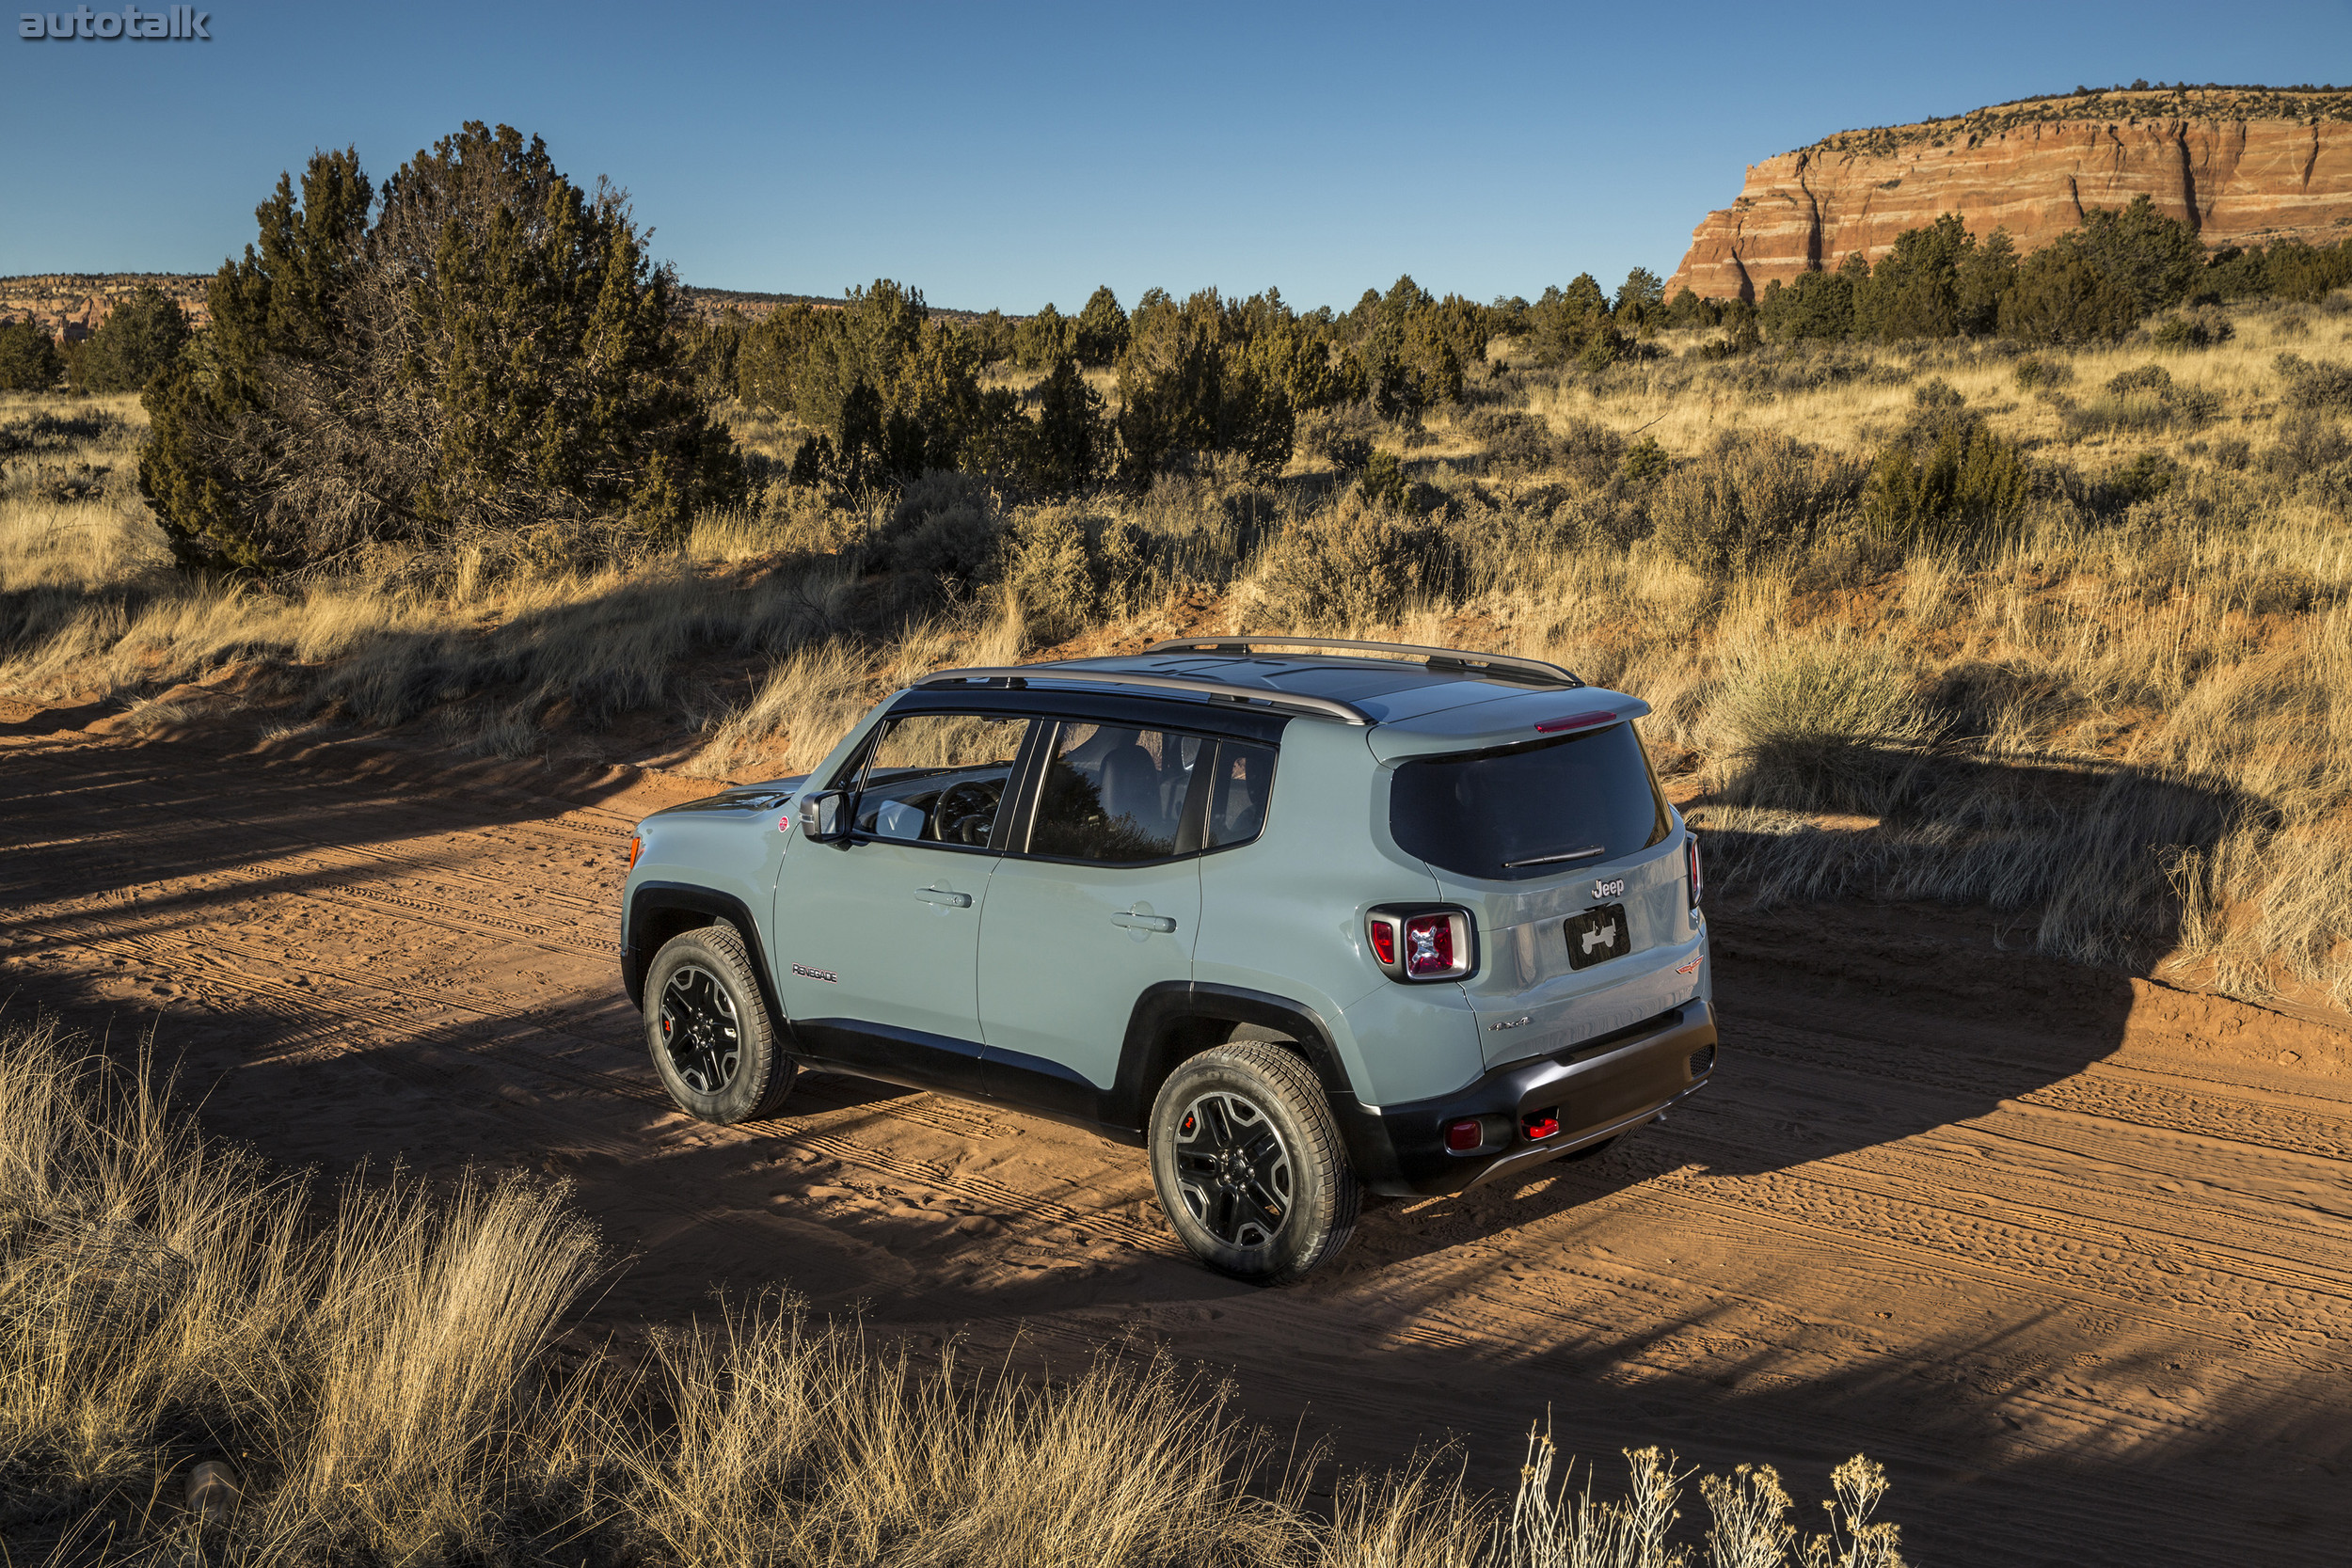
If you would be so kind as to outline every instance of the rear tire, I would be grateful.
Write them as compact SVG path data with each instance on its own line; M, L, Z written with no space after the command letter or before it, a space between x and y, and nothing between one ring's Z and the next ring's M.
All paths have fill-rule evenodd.
M764 1004L754 966L739 932L721 923L681 933L660 947L648 971L644 993L646 1041L655 1068L675 1103L699 1119L727 1125L772 1117L787 1099L797 1070Z
M1276 1044L1238 1040L1189 1058L1176 1069L1156 1095L1148 1132L1152 1171L1162 1206L1181 1240L1211 1269L1251 1283L1282 1286L1303 1278L1343 1248L1360 1210L1361 1187L1346 1158L1336 1120L1321 1085L1306 1063Z

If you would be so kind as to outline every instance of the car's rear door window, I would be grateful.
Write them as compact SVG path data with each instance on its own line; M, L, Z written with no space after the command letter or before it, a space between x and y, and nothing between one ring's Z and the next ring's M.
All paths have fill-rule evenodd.
M1416 759L1398 766L1391 792L1391 832L1399 847L1438 868L1463 876L1509 880L1575 873L1582 866L1602 864L1661 842L1673 829L1669 810L1630 722L1513 748Z
M1109 863L1136 863L1189 854L1200 848L1198 787L1204 785L1216 741L1179 732L1065 721L1058 725L1046 754L1026 849L1037 856Z

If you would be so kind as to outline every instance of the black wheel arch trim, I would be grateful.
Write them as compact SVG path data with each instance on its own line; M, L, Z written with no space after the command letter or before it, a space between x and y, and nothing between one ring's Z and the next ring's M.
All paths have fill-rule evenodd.
M1103 1120L1138 1136L1144 1132L1157 1089L1183 1060L1223 1040L1209 1038L1200 1025L1251 1024L1289 1037L1314 1073L1337 1119L1348 1155L1359 1177L1371 1182L1393 1179L1394 1157L1384 1126L1359 1101L1328 1025L1311 1006L1276 994L1211 982L1168 981L1145 989L1135 1005L1123 1042L1118 1079L1104 1098Z
M633 1007L643 1010L644 976L656 953L651 939L655 927L654 916L668 911L707 914L734 927L751 958L762 1003L781 1041L790 1041L790 1023L781 1005L758 927L748 907L735 895L695 884L648 879L631 894L621 957L624 984Z

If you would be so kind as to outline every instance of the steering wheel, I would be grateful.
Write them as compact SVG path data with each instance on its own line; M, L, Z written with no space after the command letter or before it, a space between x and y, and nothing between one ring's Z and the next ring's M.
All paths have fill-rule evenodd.
M943 790L933 810L934 830L939 840L985 847L993 829L996 808L1001 795L1001 784L986 781L964 781Z

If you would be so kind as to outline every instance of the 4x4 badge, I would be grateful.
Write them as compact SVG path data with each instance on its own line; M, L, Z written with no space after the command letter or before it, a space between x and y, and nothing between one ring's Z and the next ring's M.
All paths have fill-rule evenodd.
M1593 885L1594 896L1603 898L1615 896L1623 894L1626 887L1626 881L1623 878L1613 880L1597 880Z

